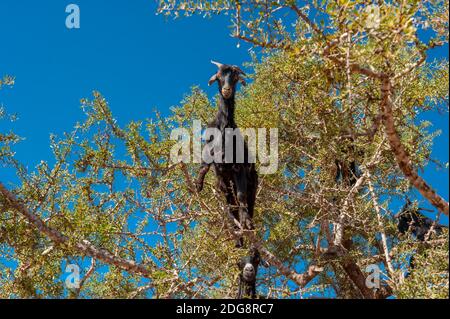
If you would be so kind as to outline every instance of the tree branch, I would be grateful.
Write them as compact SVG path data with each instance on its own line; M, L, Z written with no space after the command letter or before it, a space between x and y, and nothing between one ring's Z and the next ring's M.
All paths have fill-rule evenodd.
M307 269L305 273L301 274L298 273L286 266L275 256L267 249L263 246L261 241L256 238L252 231L246 231L245 233L255 247L269 264L277 268L281 274L295 282L299 287L303 288L313 279L319 274L323 271L323 267L319 267L318 265L310 264Z
M382 246L384 253L385 257L385 261L387 265L388 270L391 277L391 279L395 272L390 258L390 256L387 241L386 233L385 233L382 221L381 211L380 207L378 203L378 198L375 192L371 181L371 176L369 172L368 175L368 183L369 191L370 191L373 203L377 216L378 225L379 227L379 231L381 235Z
M354 260L350 256L346 256L341 260L341 265L346 273L350 279L355 285L361 293L365 299L384 299L390 295L391 291L390 287L382 287L376 290L368 288L366 284L366 277ZM344 248L350 251L352 244L352 240L348 240L344 242Z
M99 248L94 245L89 241L84 239L74 244L74 248L80 253L117 267L130 273L136 274L148 278L152 278L152 272L146 267L144 265L138 264L134 261L121 258L114 255L105 249ZM57 230L46 225L42 220L42 219L30 211L17 199L15 195L5 188L3 184L0 181L0 193L4 198L9 206L26 218L26 220L35 227L43 234L50 238L54 243L62 245L69 244L70 239Z
M382 81L381 94L382 92L381 106L383 110L383 121L390 145L399 166L405 176L433 206L448 216L449 214L449 203L437 194L417 173L412 167L410 158L404 148L396 131L392 110L392 84L389 76L381 72L377 72L367 68L362 67L357 64L351 63L348 67L353 72L365 75ZM346 67L346 61L343 61L334 56L330 55L330 50L341 42L341 39L345 37L347 33L343 33L340 38L329 43L323 52L323 56L328 58L343 67ZM293 7L300 18L310 25L313 30L326 39L322 31L299 9ZM415 63L404 71L397 75L395 79L403 76L422 64L425 60L426 56L423 50L421 53L421 58Z
M449 215L449 203L436 193L417 172L413 167L410 158L402 144L395 127L394 117L393 116L392 93L392 83L389 77L384 77L382 81L381 92L381 107L383 111L383 123L385 127L385 131L398 165L405 176L410 182L430 203L447 216Z

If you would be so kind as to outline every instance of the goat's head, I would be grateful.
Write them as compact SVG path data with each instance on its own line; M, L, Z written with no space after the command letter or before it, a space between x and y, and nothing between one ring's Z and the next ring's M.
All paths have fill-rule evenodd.
M236 89L236 85L239 81L244 87L246 84L244 78L245 74L239 67L232 65L228 65L213 61L210 61L218 67L218 71L208 80L208 85L212 85L216 81L218 82L220 95L221 94L224 99L228 99L234 96Z
M238 261L238 266L241 271L242 278L245 282L250 283L255 281L257 273L258 267L261 261L259 253L255 248L252 248L249 255L246 256L240 259L239 263Z

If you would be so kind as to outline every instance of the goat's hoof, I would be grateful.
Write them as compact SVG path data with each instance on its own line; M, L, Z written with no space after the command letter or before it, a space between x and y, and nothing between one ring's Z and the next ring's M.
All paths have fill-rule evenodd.
M196 190L199 194L203 189L203 183L196 183Z

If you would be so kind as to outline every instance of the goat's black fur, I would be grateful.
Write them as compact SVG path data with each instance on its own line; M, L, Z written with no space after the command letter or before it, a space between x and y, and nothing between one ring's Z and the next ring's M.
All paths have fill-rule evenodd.
M255 164L249 162L249 156L247 144L244 142L244 159L243 163L237 163L236 158L237 149L236 144L236 137L233 138L233 163L225 163L225 129L229 128L233 130L237 128L234 117L235 107L235 95L237 82L245 83L241 77L243 73L238 67L234 66L220 64L218 72L210 78L210 84L217 81L219 85L219 107L218 112L215 118L209 125L210 128L217 128L222 134L222 163L214 163L209 164L203 161L202 162L198 177L196 182L198 192L203 189L204 179L212 164L217 180L217 187L224 193L227 203L227 213L230 218L233 229L239 230L233 220L238 220L244 229L253 229L252 221L255 202L258 179ZM240 237L236 244L237 247L243 247L243 239ZM214 154L214 148L208 150L213 157ZM212 145L209 140L207 145Z
M357 178L359 178L359 174L357 168L356 162L354 161L350 162L350 165L348 165L343 161L337 160L336 158L335 162L336 168L336 174L335 179L336 183L343 183L344 185L348 185L353 186L356 182Z
M256 248L251 248L249 255L244 257L238 262L238 266L241 272L239 276L239 282L238 299L247 298L256 298L256 277L259 265L261 261L259 253Z
M398 225L397 225L399 233L404 234L410 232L420 241L425 241L426 237L430 230L434 222L433 220L424 216L420 213L420 209L412 207L411 203L408 201L402 209L400 213L395 216L398 220ZM433 228L434 232L439 235L442 231L443 225L436 223Z
M420 212L421 208L413 207L411 202L408 198L406 203L401 210L395 217L397 218L398 222L397 226L399 233L403 235L410 232L414 235L417 240L423 242L429 239L428 237L433 234L437 235L441 234L444 227L446 226L436 223L431 219L422 215ZM412 255L409 261L409 265L410 269L415 269L414 255ZM408 272L405 276L405 278L409 277L410 273Z
M342 138L341 136L342 144L340 147L340 154L339 158L336 158L335 161L336 170L335 181L338 184L342 184L348 186L353 186L356 182L360 175L355 159L356 152L354 143L354 139L351 135L351 131L347 130L344 132L348 135Z

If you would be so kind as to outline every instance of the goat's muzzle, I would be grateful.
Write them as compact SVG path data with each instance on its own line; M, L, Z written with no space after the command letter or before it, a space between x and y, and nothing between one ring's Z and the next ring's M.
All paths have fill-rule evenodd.
M244 267L242 272L243 278L246 282L251 282L255 280L256 274L255 268L251 263L247 263Z
M232 94L232 89L230 88L222 88L221 92L223 97L226 99L230 98Z

